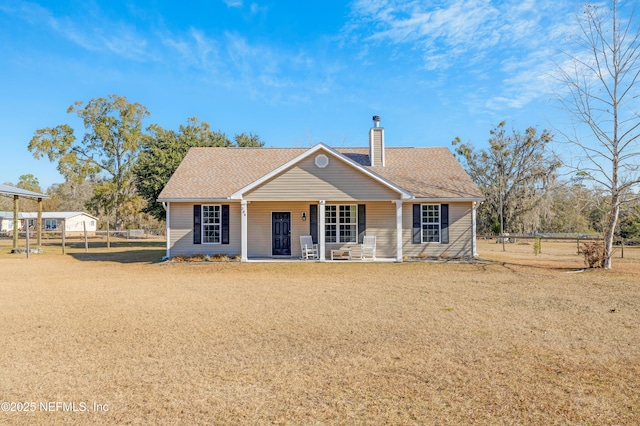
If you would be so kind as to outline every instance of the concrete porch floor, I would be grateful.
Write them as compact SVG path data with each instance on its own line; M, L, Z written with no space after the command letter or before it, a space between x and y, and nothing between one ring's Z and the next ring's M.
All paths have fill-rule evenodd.
M290 262L313 263L393 263L398 261L394 258L376 258L375 260L371 259L332 260L329 258L323 262L319 260L306 260L298 257L294 257L272 258L265 257L263 258L249 258L246 262L271 262L275 263L280 262Z

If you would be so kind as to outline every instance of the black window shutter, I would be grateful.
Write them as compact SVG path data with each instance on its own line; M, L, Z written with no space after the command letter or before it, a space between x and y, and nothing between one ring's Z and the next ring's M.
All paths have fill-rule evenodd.
M449 232L448 228L449 224L449 204L441 204L440 209L440 213L441 219L440 217L441 227L441 244L449 244Z
M413 215L412 238L412 243L416 244L420 244L422 241L421 234L422 234L421 211L421 204L413 204Z
M194 205L193 222L193 244L201 244L201 205Z
M363 243L363 239L365 235L366 229L366 205L364 204L358 204L358 243Z
M229 205L222 205L221 208L221 244L229 244Z
M314 244L318 244L318 204L311 204L309 208L309 217L310 235L312 236L312 240Z

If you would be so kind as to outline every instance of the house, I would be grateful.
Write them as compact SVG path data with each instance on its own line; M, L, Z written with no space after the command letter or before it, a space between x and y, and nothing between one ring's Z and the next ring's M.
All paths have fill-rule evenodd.
M87 235L95 235L97 228L97 218L84 212L42 212L42 230L46 232L49 231L62 231L62 224L64 223L65 236L83 236L86 227ZM0 232L11 232L13 229L13 212L0 212ZM27 220L30 228L34 230L37 219L37 212L19 212L18 217L21 222L20 229L24 229L24 220Z
M333 148L321 143L309 148L191 148L158 197L167 211L167 257L200 253L240 255L242 260L299 258L301 254L299 236L311 235L319 247L319 260L330 259L333 250L357 250L365 235L376 235L377 258L401 261L406 257L430 256L470 257L475 255L475 210L483 196L448 148L385 148L384 128L379 126L379 117L374 116L374 125L369 132L369 146L360 148Z
M0 232L4 233L13 231L14 224L13 219L13 213L11 212L1 212L0 210ZM19 215L19 218L21 218L21 215Z

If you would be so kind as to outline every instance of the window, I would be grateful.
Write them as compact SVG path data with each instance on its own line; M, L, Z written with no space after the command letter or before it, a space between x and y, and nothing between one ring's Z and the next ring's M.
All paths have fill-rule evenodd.
M440 243L440 229L441 225L440 220L440 205L434 204L428 204L424 205L421 205L421 218L422 240L423 243L430 242Z
M357 228L357 205L325 205L325 235L327 243L356 243L358 235Z
M45 222L45 230L57 230L57 220L55 219L46 219Z
M208 243L217 244L221 243L221 210L219 205L202 205L202 243Z

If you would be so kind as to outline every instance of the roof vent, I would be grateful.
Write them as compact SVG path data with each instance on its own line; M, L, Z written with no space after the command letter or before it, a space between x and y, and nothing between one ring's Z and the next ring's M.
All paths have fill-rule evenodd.
M378 128L381 120L381 117L376 115L372 117L374 123L374 127Z

